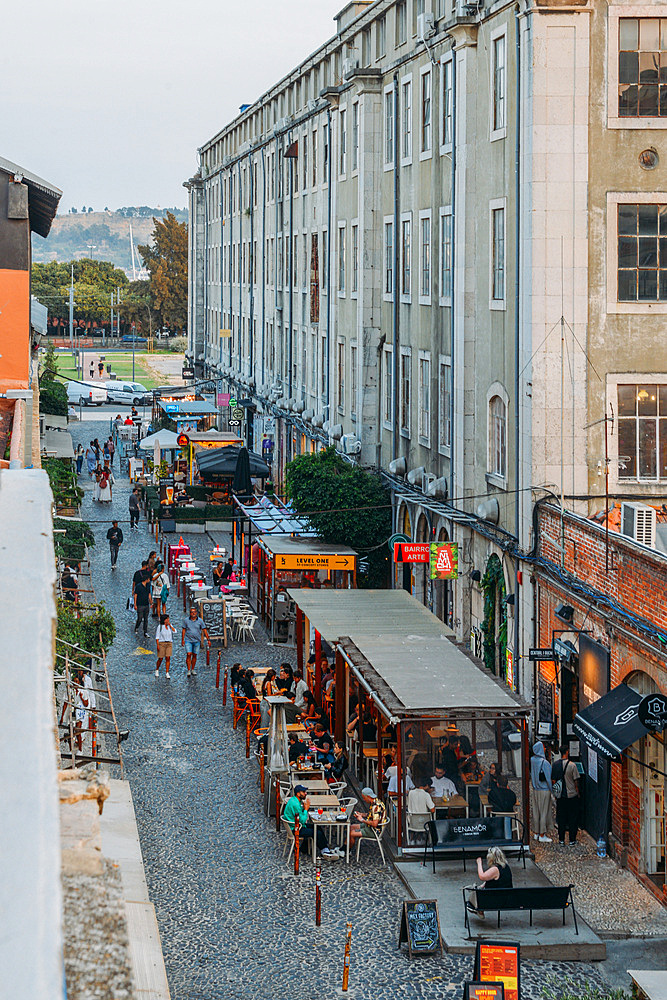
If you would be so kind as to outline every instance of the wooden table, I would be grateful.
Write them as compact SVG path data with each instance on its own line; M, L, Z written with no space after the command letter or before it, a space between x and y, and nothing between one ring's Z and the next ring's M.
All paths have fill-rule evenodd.
M321 808L330 808L337 809L339 805L339 799L333 794L315 794L307 796L311 807L316 809Z
M293 779L293 784L298 784L303 785L307 789L309 793L328 792L329 786L327 782L323 780L317 780L299 779L295 781Z
M300 723L293 723L291 724L286 724L286 731L289 733L295 733L304 735L307 733L307 729Z
M446 800L442 798L433 798L437 809L461 809L465 811L465 816L468 817L469 813L469 806L466 798L457 793Z

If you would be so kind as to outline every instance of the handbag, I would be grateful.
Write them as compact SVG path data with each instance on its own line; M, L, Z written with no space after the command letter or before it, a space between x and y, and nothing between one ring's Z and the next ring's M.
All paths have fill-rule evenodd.
M169 589L165 583L162 587L161 592L160 598L162 603L165 603L169 595Z
M564 769L562 760L560 760L555 763L552 773L553 794L556 799L560 799L563 793L564 777ZM553 780L553 773L555 772L561 774L561 777ZM560 771L558 772L557 771L559 764L560 766Z

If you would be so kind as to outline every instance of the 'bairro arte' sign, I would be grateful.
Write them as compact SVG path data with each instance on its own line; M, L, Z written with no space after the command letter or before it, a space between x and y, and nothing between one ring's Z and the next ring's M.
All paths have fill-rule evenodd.
M458 577L458 543L418 543L396 542L394 546L394 562L411 562L428 564L430 579L454 579Z

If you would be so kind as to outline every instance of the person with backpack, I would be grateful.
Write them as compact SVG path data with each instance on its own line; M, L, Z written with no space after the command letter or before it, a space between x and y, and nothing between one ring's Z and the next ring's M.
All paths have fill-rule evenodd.
M533 746L533 751L530 762L530 769L533 809L533 816L534 838L544 843L550 843L553 839L546 834L550 823L552 785L552 770L550 762L546 758L543 743L538 740Z
M577 840L579 817L579 773L577 767L569 758L569 745L565 744L560 747L561 758L555 762L552 771L553 792L556 799L556 819L560 846L565 846L565 832L568 831L570 846L574 845Z

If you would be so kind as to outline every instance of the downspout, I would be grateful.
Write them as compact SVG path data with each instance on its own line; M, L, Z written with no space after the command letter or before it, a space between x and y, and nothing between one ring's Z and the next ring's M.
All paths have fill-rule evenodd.
M263 387L265 383L265 353L266 349L265 336L265 330L266 324L265 320L266 278L266 254L265 250L266 244L266 183L264 146L261 147L262 168L262 251L261 255L262 265L262 323L261 342L262 346L261 369L261 383Z
M394 245L393 250L394 254L393 269L394 276L393 287L393 313L392 348L393 353L392 376L393 406L392 441L392 459L396 460L398 456L399 424L399 330L400 317L399 312L399 259L399 199L400 195L399 172L399 109L398 72L393 75L394 89L393 111L394 123L394 187L393 191L394 203Z
M207 184L205 179L203 185L204 219L204 287L203 304L204 318L203 316L204 338L203 350L204 356L204 365L207 360L208 340L208 312L209 290L209 238L208 199Z
M274 307L274 350L270 366L275 376L275 357L278 352L276 347L281 341L284 328L282 305L281 297L280 322L280 334L278 330L278 297L279 287L282 288L283 260L280 261L280 275L278 268L278 247L279 231L282 239L284 235L284 221L282 217L282 211L279 212L279 188L282 166L279 160L279 150L278 140L276 136L274 160L274 192L275 214L275 243L274 258L275 262ZM280 361L280 368L278 372L278 382L283 385L282 372L283 357L281 352ZM284 243L281 239L281 243L284 252ZM282 196L280 202L280 207L282 210Z
M288 345L288 401L292 398L293 342L293 220L293 182L294 158L290 155L288 172L289 182L289 264L288 268L289 284L288 290L289 298L288 314L289 318ZM288 144L292 144L292 134L291 131L288 135Z
M220 328L224 328L224 267L223 263L224 255L224 231L225 209L223 195L223 179L221 175L219 178L220 192L220 228L221 232L220 255ZM222 339L218 329L218 363L222 364Z
M250 223L249 266L249 377L254 379L254 281L255 277L254 245L254 163L250 152L248 158L250 181L249 197Z
M229 283L230 287L229 304L229 327L230 331L229 342L229 365L231 370L233 360L232 355L232 347L233 341L232 332L233 326L232 303L233 267L233 167L229 173L229 262Z
M456 438L454 421L455 417L455 388L454 384L455 372L455 347L456 287L456 160L457 138L457 58L456 47L452 54L452 143L451 166L451 230L452 234L451 277L450 339L451 375L450 408L450 460L449 493L450 501L456 496L455 489L455 444Z
M242 222L243 212L243 191L241 179L241 159L238 162L238 195L239 217L239 257L237 262L239 278L238 284L239 292L238 331L238 366L237 370L239 374L241 373L242 351L242 288L243 269L242 265L243 249L243 226Z
M516 492L515 515L515 533L517 540L517 554L515 562L515 580L514 626L515 634L514 649L515 681L519 690L518 680L520 673L518 667L522 661L520 645L520 625L521 619L519 593L520 555L520 535L522 492L522 482L520 452L520 342L521 323L520 315L521 215L521 198L520 169L521 143L520 133L521 125L521 66L520 15L518 5L515 11L516 80L515 111L515 295L515 355L514 390L515 402L514 406L515 428L515 484Z
M326 335L325 383L326 413L330 420L330 352L332 299L331 276L331 248L333 236L332 229L332 147L331 108L329 104L327 111L328 146L327 183L328 190L327 205L327 257L326 261L327 277L327 310Z

